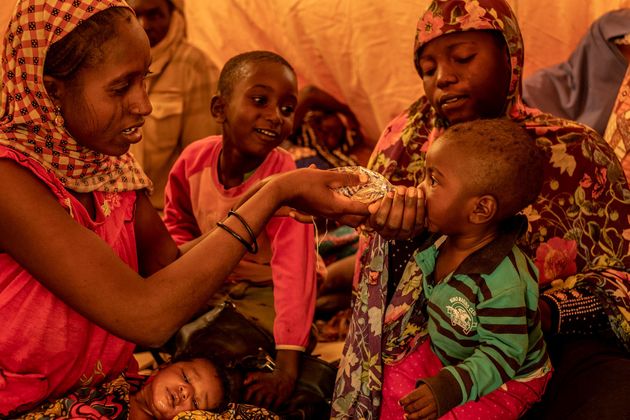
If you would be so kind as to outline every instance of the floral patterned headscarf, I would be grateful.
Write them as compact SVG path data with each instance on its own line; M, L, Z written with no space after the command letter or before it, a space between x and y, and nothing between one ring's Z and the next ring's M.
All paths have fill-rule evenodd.
M66 188L79 192L102 191L125 191L152 187L151 183L134 158L128 153L119 157L104 155L80 145L63 127L55 123L55 107L45 89L43 79L45 58L50 45L58 41L71 32L86 19L110 7L129 7L123 0L19 0L3 41L2 68L2 83L0 121L0 144L15 150L37 161L48 170L53 172Z
M512 105L507 108L512 112L522 109L521 93L520 89L524 59L523 42L516 18L508 4L502 1L476 0L472 1L434 1L418 22L414 48L414 64L419 75L421 75L419 60L422 47L437 37L451 33L472 30L494 30L500 32L505 39L509 52L512 70L507 101Z
M479 30L493 30L499 32L504 38L510 58L511 72L510 82L506 102L506 116L519 122L530 116L540 114L540 111L526 108L521 98L521 86L524 57L523 41L515 14L504 0L437 0L432 2L418 21L413 52L414 65L420 76L419 57L423 46L439 36L451 33ZM410 107L406 113L407 119L398 121L405 124L401 137L392 136L381 138L376 146L371 158L369 166L388 177L392 182L407 185L418 185L424 175L424 154L431 141L439 136L450 123L440 117L429 102L427 97L423 96ZM421 152L421 160L409 152ZM426 144L421 138L425 138L430 141Z
M630 264L630 192L614 152L597 133L585 126L526 107L521 100L521 82L524 57L523 43L516 17L505 0L434 0L418 22L414 52L416 68L420 51L427 43L445 34L478 30L495 30L503 36L509 53L511 68L511 79L506 99L505 116L522 125L546 154L545 183L537 202L525 210L529 224L528 232L518 241L521 249L534 260L541 274L541 283L548 285L554 280L558 286L584 291L597 298L607 312L610 324L622 344L630 349L630 300L627 268ZM416 246L412 241L387 242L373 232L361 240L359 269L355 274L358 278L353 297L353 313L335 388L332 417L337 419L354 418L376 419L380 410L383 364L394 365L417 347L426 337L426 320L422 307L426 305L418 272L404 271L400 281L391 280L396 288L387 302L389 276L406 262ZM450 122L440 117L426 96L422 96L386 127L370 159L369 168L382 174L395 185L418 186L424 177L426 152L432 141L437 141ZM407 249L401 252L402 242L409 242Z

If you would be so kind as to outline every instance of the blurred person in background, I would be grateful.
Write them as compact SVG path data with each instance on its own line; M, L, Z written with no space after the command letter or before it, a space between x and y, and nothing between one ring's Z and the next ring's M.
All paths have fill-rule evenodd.
M193 141L221 132L210 113L210 100L215 91L219 72L217 67L212 64L203 52L186 40L186 28L183 0L130 0L129 4L134 10L149 39L152 59L151 74L147 81L147 87L153 111L147 118L143 130L144 141L131 147L132 152L154 184L154 191L150 200L157 210L162 211L164 204L164 190L169 172L173 164L184 148Z

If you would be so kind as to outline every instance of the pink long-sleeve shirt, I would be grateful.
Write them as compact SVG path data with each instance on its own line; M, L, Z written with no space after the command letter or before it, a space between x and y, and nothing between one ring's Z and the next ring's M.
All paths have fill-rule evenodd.
M233 282L244 280L255 282L273 281L275 318L273 331L277 349L303 350L307 344L314 313L316 288L314 231L312 225L305 225L287 217L273 217L258 238L259 250L256 255L247 253L226 280ZM227 189L220 183L218 175L218 161L222 147L222 136L211 136L187 146L171 170L165 192L164 221L171 235L178 244L186 243L213 229L218 221L222 221L233 206L251 186L270 175L295 169L295 165L289 153L279 148L274 149L252 175L239 186Z

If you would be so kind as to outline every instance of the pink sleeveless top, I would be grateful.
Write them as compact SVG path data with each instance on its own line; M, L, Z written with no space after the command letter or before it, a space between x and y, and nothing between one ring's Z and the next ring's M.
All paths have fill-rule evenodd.
M111 379L127 368L137 370L137 366L133 357L134 344L112 335L73 310L44 287L8 254L0 252L0 417L12 411L30 409L48 398L61 396L76 386L97 384L106 379ZM137 271L137 258L134 229L135 191L117 193L93 192L97 209L96 220L91 220L86 210L63 186L58 180L35 161L0 145L0 158L11 159L32 172L53 192L61 206L80 224L94 232L112 248L117 255L133 269Z

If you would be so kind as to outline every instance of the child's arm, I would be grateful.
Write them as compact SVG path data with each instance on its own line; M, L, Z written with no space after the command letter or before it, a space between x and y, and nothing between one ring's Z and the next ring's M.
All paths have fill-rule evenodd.
M288 217L276 217L271 219L266 228L267 233L271 241L272 252L271 265L272 270L275 317L273 330L277 349L284 349L304 351L307 346L314 316L317 284L316 273L316 259L314 229L312 224L303 224Z
M435 376L421 379L434 395L439 418L453 408L466 402L476 399L493 391L501 385L513 378L521 367L528 353L529 343L525 288L519 285L503 291L499 294L483 301L476 308L479 325L477 326L478 342L472 354L457 364L446 366ZM455 333L459 341L450 345L454 348L450 352L446 345L451 339L438 333L431 336L432 344L436 352L446 358L457 358L457 354L466 346L466 339ZM438 329L444 328L444 324L450 324L449 315L443 314L436 322ZM430 311L435 308L430 302Z
M287 217L276 217L271 219L266 228L267 234L271 241L272 253L271 265L274 288L273 292L275 313L274 328L274 337L278 352L276 360L276 371L270 373L250 374L245 384L251 384L248 394L256 394L252 401L271 401L277 405L285 401L292 393L299 371L299 359L308 344L314 314L316 294L316 277L315 268L316 258L313 225L303 224Z
M275 317L274 321L273 332L277 350L291 350L304 351L308 345L315 309L317 284L314 228L312 224L303 224L289 217L275 217L270 219L265 229L270 242L272 254L270 262L272 274ZM277 172L281 173L295 169L295 164L288 154L284 153L284 161L278 165Z

